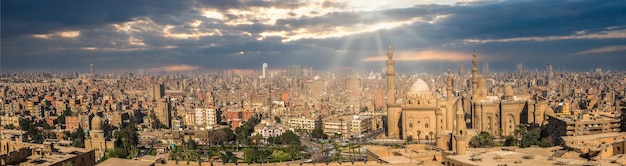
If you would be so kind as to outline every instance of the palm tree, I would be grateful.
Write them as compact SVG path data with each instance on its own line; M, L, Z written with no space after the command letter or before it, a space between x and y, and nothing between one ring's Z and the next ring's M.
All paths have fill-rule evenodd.
M421 135L422 131L421 130L417 130L418 139L418 143L420 143Z

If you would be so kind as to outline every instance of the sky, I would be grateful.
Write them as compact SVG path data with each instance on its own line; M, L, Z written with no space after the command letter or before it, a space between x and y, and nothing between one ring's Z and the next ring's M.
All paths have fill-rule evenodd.
M89 72L89 64L94 64L97 72L116 71L164 71L168 72L201 71L220 69L259 69L266 62L269 70L284 69L289 65L298 65L316 70L336 72L345 71L380 72L384 69L388 45L392 45L397 71L405 73L438 72L449 68L455 71L463 64L464 71L470 71L472 55L475 49L481 67L488 62L490 71L499 72L515 71L519 62L528 70L544 71L547 64L552 64L554 70L587 71L600 67L606 70L626 70L626 1L622 0L388 0L381 1L357 0L348 1L336 0L141 0L72 1L65 0L1 0L1 72L57 71Z

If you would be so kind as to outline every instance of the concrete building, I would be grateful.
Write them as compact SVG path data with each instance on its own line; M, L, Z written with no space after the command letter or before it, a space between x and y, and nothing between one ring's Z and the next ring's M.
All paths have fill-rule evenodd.
M197 127L202 127L200 128L208 129L213 128L213 126L217 124L217 114L216 109L212 108L196 108L195 111L195 123Z
M38 165L61 166L68 163L72 163L73 165L92 166L96 164L96 159L94 151L81 148L67 147L56 147L53 143L38 144L34 144L12 141L0 140L0 165Z
M553 136L556 138L563 136L574 136L589 135L607 133L620 132L620 119L607 117L602 115L582 114L578 115L560 114L556 115L548 115L548 121L549 127L552 132Z
M350 120L344 120L342 121L330 121L324 122L323 130L326 135L332 136L336 134L340 134L344 136L348 136L350 132L351 125L350 122L349 124Z
M315 121L316 120L307 118L301 117L303 118L295 118L289 119L287 123L290 129L291 128L292 128L297 131L312 132L312 131L315 127Z
M361 116L355 115L351 121L350 124L350 136L353 137L358 137L367 132L372 131L372 118L369 116Z
M80 124L80 119L78 117L68 116L69 117L65 117L65 119L66 125L65 123L66 130L73 132L74 131L79 128ZM82 128L87 128L90 126L85 126Z
M172 117L171 118L172 107L168 96L164 98L160 98L156 101L157 103L155 108L154 109L154 113L155 113L158 120L169 128L173 127L172 126L172 121L171 123Z

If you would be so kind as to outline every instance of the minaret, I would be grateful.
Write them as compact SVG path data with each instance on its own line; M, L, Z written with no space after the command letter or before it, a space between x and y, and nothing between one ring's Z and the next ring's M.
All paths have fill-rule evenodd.
M477 89L477 82L478 84L477 75L477 70L478 72L477 63L478 63L476 53L474 48L474 50L472 62L473 66L472 67L472 76L471 83L472 89L471 89L474 94Z
M388 138L397 139L401 139L400 135L400 131L399 122L401 109L399 104L395 102L396 97L395 92L396 92L395 85L395 74L393 56L392 46L388 46L387 74L387 124L387 134Z
M435 133L434 133L436 141L436 146L444 150L445 151L449 150L448 149L446 138L442 133L441 130L442 130L444 125L443 122L443 114L441 109L440 108L439 104L439 100L436 100L435 120Z
M452 81L450 69L448 69L447 74L447 84L446 89L447 95L446 93L448 101L451 101L453 99L452 92L453 91L452 86Z
M393 59L393 55L392 46L390 45L389 44L388 49L387 72L387 86L388 84L387 93L387 102L390 104L395 104L395 74L394 65L395 63Z
M467 131L466 131L464 115L462 107L460 103L458 103L456 109L456 123L454 136L455 142L455 151L456 155L463 155L466 153L467 143Z

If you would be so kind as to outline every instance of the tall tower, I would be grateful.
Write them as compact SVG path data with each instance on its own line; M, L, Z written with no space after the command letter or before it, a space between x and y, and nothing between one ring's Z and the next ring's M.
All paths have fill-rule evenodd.
M395 104L395 74L394 65L395 63L393 59L393 55L392 46L390 45L389 44L388 49L387 72L387 86L388 84L387 93L387 100L389 104Z
M267 63L263 63L262 68L262 78L266 78L266 68L268 67Z
M170 102L169 97L163 97L156 100L157 104L156 108L154 108L154 113L156 114L156 118L163 124L167 126L168 129L172 127L172 120L171 122L172 116L171 118L172 107Z
M395 91L396 93L395 84L395 75L393 55L392 47L391 44L388 48L387 73L387 113L387 134L388 138L397 139L401 139L399 122L401 109L400 104L396 103L396 98Z
M446 93L448 101L451 101L453 99L452 94L453 89L452 86L452 81L450 69L448 69L447 74L447 84L446 89L447 95Z
M465 131L466 127L463 110L461 104L459 103L457 104L456 117L456 122L455 131L454 135L455 147L454 147L456 155L463 155L466 153L467 143L467 131Z
M95 74L94 64L90 64L90 74L93 75Z
M472 72L471 85L472 89L471 87L472 92L478 91L477 90L477 82L478 84L477 75L477 70L478 72L477 63L478 63L476 54L475 50L474 50L472 62L473 66L472 67Z

